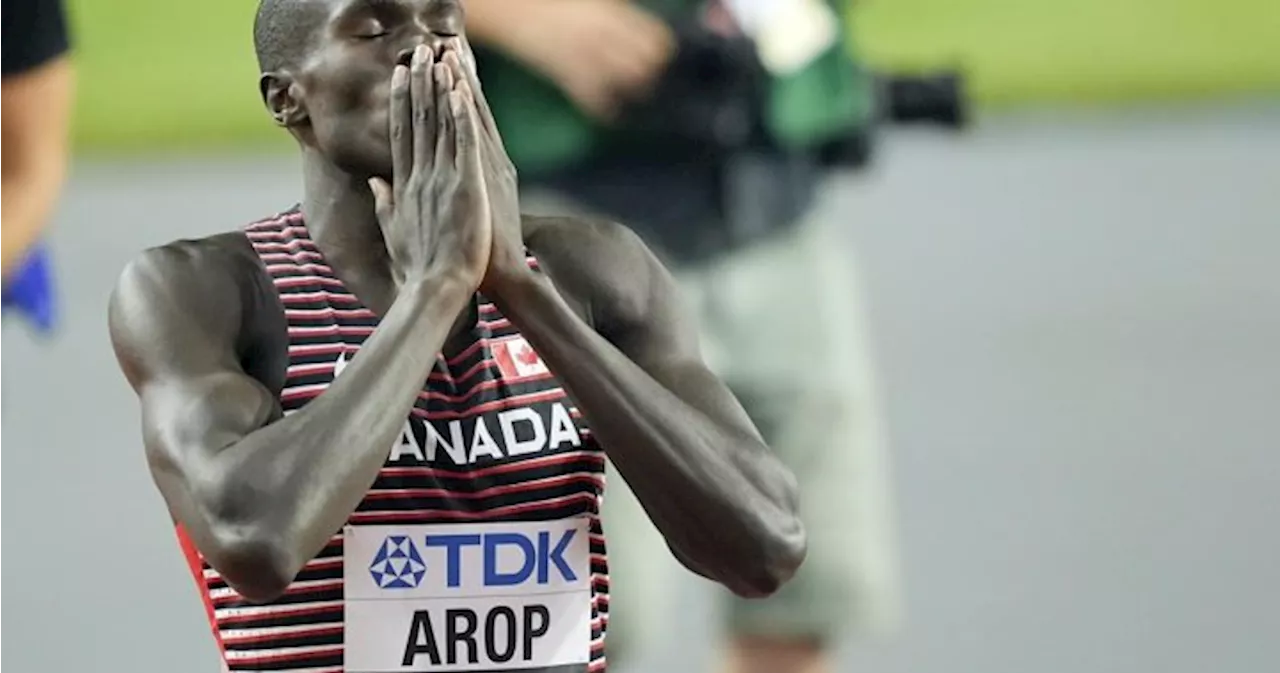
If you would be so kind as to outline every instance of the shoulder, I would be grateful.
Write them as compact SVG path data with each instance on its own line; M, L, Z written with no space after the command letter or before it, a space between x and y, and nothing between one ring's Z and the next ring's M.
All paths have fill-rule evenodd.
M211 295L209 299L220 298L254 280L256 276L265 272L246 237L240 232L229 232L198 239L185 239L146 249L126 265L117 282L116 291L149 295L156 293L177 294L191 299L196 295Z
M271 286L270 278L242 232L231 232L200 239L182 240L144 250L123 269L112 292L109 305L109 332L119 356L145 357L148 350L165 349L166 339L194 347L203 342L236 350L243 340L246 312L259 305L263 290Z
M695 353L697 348L697 327L685 310L674 278L637 234L622 224L610 221L568 217L526 218L526 244L537 257L540 265L560 291L586 310L591 324L599 333L634 359L656 358L660 356Z
M653 302L662 300L674 284L662 264L637 234L624 225L608 220L573 217L533 217L525 216L525 238L528 248L537 258L541 267L562 290L589 304L594 318L606 320L606 324L633 321L651 313Z
M646 245L631 229L619 223L605 219L570 216L536 216L524 215L523 220L525 242L535 254L555 256L585 252L592 252L612 257L611 261L638 261L650 254Z

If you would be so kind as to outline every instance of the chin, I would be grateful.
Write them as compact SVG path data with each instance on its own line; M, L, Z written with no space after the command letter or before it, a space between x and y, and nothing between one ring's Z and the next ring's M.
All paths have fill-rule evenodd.
M380 177L390 182L392 177L392 164L389 152L385 147L365 147L361 148L347 148L342 151L333 152L328 155L333 164L342 171L364 181L371 177Z
M363 133L353 133L343 142L334 143L328 147L326 154L338 168L359 178L364 179L375 176L390 180L393 164L390 149L389 134L384 127L369 126Z

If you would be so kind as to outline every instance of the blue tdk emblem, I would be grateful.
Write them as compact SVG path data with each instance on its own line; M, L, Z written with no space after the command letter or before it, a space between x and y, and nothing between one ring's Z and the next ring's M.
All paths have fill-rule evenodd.
M369 568L372 578L377 586L384 589L417 588L425 575L426 567L415 545L408 536L393 535L387 537L375 556Z

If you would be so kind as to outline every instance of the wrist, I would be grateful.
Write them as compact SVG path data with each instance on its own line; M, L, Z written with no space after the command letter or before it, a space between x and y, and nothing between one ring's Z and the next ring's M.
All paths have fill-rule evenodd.
M400 291L421 300L428 300L434 297L464 305L476 291L479 284L460 271L450 269L436 270L432 269L407 277Z
M549 282L544 276L531 269L522 257L518 262L497 267L491 267L481 287L481 291L494 297L495 301L508 301L513 300L520 296L526 296L530 292L536 292L541 290L544 283Z

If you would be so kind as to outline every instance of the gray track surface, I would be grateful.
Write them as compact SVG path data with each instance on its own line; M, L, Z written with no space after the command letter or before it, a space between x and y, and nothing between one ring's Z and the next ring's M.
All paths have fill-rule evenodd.
M1280 670L1280 611L1274 607L1280 574L1280 106L1259 106L1063 117L1029 115L991 119L965 137L901 130L886 135L874 171L840 178L837 187L861 265L889 416L906 596L906 624L895 636L870 642L851 637L840 670L883 673L1191 673ZM106 296L120 267L143 246L229 228L292 204L300 185L289 159L200 158L132 163L84 162L77 166L57 219L55 242L65 295L62 333L43 343L9 320L3 329L4 547L9 553L6 608L12 670L36 673L87 670L161 673L218 670L200 605L140 452L136 404L114 364L104 329ZM672 617L672 650L626 670L708 671L707 585L689 580L687 612Z

